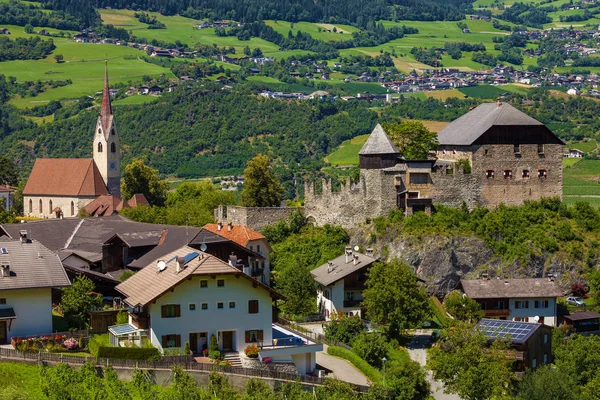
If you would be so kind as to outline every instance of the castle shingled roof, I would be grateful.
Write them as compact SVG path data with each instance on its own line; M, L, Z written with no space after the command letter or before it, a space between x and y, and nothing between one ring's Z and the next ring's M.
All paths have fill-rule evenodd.
M543 124L507 103L484 103L475 108L452 122L439 132L438 139L440 145L471 145L482 135L493 126L543 126Z
M378 123L363 146L358 155L367 155L390 154L399 154L398 150L386 133L381 125Z

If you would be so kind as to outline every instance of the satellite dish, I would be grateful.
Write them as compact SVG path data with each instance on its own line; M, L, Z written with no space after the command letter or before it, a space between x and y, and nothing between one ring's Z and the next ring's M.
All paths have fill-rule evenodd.
M165 270L166 268L166 264L163 260L159 261L157 265L159 273L160 272L161 272Z
M533 321L537 323L538 321L539 323L540 317L538 316L534 316L533 319Z
M354 245L354 251L357 251L358 252L360 248L359 247L357 244L355 247Z
M202 243L200 247L200 249L203 253L204 252L207 250L207 245L204 243Z

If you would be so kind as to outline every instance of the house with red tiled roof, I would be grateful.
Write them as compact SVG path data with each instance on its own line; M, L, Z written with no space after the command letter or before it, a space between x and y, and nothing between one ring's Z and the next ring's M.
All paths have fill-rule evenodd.
M110 90L108 84L108 74L106 70L102 103L95 130L93 145L93 158L69 159L59 158L37 159L35 163L23 192L24 206L24 215L33 217L48 218L76 217L80 210L101 196L112 196L120 200L120 144L115 125L114 117L110 100ZM113 200L103 197L99 202L106 206Z
M265 284L270 285L270 257L271 247L264 236L252 229L244 225L235 225L231 223L225 224L220 222L216 224L206 224L203 228L209 231L232 241L264 257L263 259L249 257L248 262L245 263L244 272Z
M84 207L85 213L90 216L95 217L110 216L117 213L125 208L134 208L141 205L149 206L149 203L143 194L134 194L131 199L127 201L119 199L118 197L111 195L106 195L100 196Z

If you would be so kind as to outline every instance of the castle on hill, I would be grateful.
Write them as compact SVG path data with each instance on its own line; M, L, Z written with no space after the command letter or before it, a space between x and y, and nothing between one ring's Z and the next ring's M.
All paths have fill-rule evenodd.
M302 211L307 220L317 225L333 224L349 228L365 222L369 218L386 215L393 209L401 209L407 215L420 211L430 214L435 203L458 208L464 203L470 208L481 206L494 208L501 204L518 205L530 200L539 200L544 197L562 197L563 168L562 163L564 143L545 125L508 104L500 102L482 104L451 123L438 134L439 145L435 153L435 159L419 160L406 160L400 153L381 126L377 125L359 153L360 165L360 179L355 184L349 180L336 191L330 181L322 181L322 193L317 193L314 182L305 182L305 201ZM247 208L230 206L215 210L216 219L246 225L257 230L284 217L290 210L278 208Z
M108 210L107 204L115 205L111 208L116 210L128 206L128 202L123 202L120 198L120 187L121 175L120 170L121 154L120 143L112 108L108 80L108 71L106 67L102 102L94 133L92 158L37 158L23 192L24 208L24 215L33 217L48 218L76 217L84 207L89 214L100 215ZM85 208L92 203L98 203L99 207Z

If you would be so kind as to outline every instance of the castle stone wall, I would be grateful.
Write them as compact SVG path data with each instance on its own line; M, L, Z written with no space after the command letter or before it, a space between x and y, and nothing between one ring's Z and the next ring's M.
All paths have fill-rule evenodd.
M431 196L433 204L442 204L451 207L460 207L464 201L470 209L474 208L477 204L482 204L481 189L481 181L480 177L470 174L465 174L461 171L457 171L452 175L446 174L444 170L431 174L433 184L431 188Z
M266 226L274 224L281 220L289 220L289 216L291 212L298 209L294 207L252 207L230 206L219 206L214 212L216 222L230 222L236 225L244 225L259 232Z

